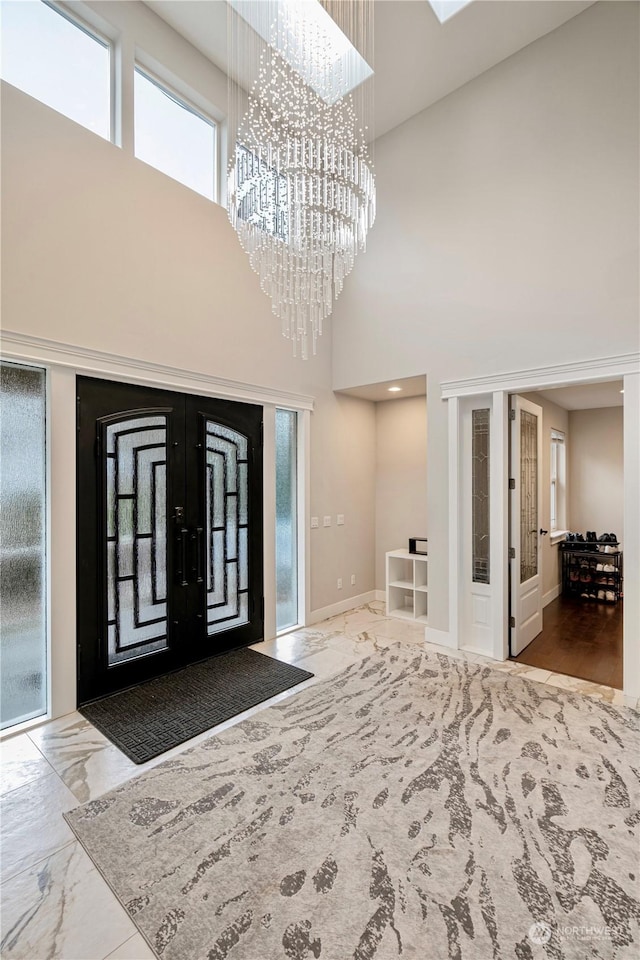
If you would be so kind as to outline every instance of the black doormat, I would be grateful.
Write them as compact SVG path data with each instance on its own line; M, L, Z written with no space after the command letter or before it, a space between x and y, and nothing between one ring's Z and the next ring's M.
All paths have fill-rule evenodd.
M80 707L78 711L136 764L143 763L270 698L312 677L312 673L246 648L242 648L187 667Z

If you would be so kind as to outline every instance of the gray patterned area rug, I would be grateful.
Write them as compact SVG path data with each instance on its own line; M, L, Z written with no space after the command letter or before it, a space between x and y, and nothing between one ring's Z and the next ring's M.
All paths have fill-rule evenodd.
M419 960L530 960L534 958L638 958L639 723L634 712L444 656L391 648L221 733L67 815L68 822L158 957L168 960L375 960L410 957Z

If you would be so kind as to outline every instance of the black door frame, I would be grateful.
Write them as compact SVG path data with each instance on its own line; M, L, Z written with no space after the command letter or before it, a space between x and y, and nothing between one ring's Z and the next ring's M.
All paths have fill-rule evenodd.
M76 573L77 597L77 704L81 704L216 654L264 639L262 407L104 379L77 376ZM108 667L107 610L104 526L106 461L103 446L107 423L130 417L134 411L143 414L167 414L167 649ZM208 638L206 619L206 577L202 578L205 545L199 531L205 528L203 423L207 417L249 436L249 518L252 534L249 540L249 623ZM181 586L176 586L177 560L183 553L188 567L182 571ZM173 516L176 506L184 510L177 523ZM119 409L106 412L113 404Z

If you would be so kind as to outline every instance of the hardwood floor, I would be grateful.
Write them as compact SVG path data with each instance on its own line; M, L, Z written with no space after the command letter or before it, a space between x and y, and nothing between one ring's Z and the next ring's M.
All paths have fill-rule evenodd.
M543 631L516 657L510 658L518 662L621 689L623 676L622 655L622 600L614 605L569 599L561 596L543 609Z

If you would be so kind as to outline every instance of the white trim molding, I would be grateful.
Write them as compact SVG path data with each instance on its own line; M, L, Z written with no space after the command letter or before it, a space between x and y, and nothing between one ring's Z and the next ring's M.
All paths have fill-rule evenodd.
M441 630L427 626L425 629L425 642L454 649L458 649L458 640L457 635L453 638L450 632Z
M456 489L459 485L460 435L457 412L463 397L475 397L492 392L495 407L506 411L506 395L540 389L624 378L624 534L626 591L623 612L623 695L632 703L640 694L640 646L637 639L640 634L640 541L640 510L638 496L640 485L640 353L621 355L465 380L442 382L442 398L448 400L449 416L450 513L455 512ZM492 578L499 577L504 600L501 626L495 633L493 657L498 660L508 657L508 646L506 576L508 568L508 526L506 522L508 463L506 427L496 416L494 436L497 448L492 447L492 492L496 495L502 475L503 492L494 510L492 505L491 536L495 543L492 547ZM449 633L427 627L426 640L439 644L464 648L458 637L457 604L462 587L458 569L460 548L458 524L449 518ZM560 587L555 587L542 596L544 607L560 593ZM494 545L498 552L494 568Z
M542 600L543 602L543 607L547 606L552 602L559 597L562 591L562 586L560 582L550 590L543 594Z
M372 590L365 593L343 600L331 605L311 611L307 619L307 625L311 625L357 608L371 602L376 599L376 591Z
M288 407L300 410L313 410L314 398L309 396L223 378L198 371L193 371L62 342L3 329L0 344L3 356L8 359L14 358L47 365L71 368L83 373L152 386L158 384L184 392L196 393L237 400Z
M446 399L502 391L513 393L543 388L559 387L577 383L616 379L640 371L640 352L615 356L502 373L481 377L448 381L441 383L442 398Z

